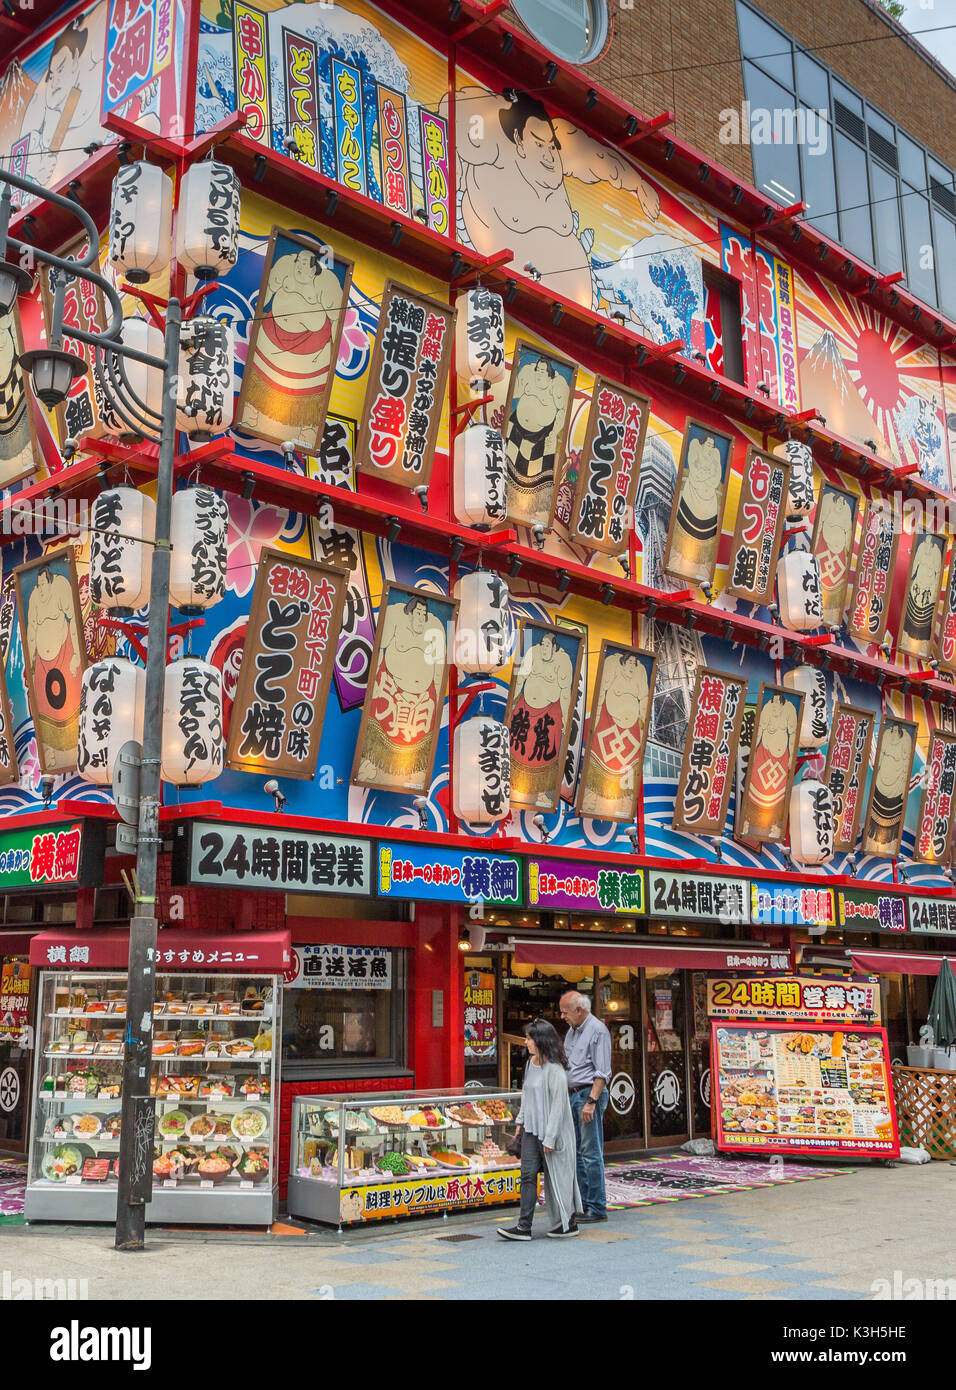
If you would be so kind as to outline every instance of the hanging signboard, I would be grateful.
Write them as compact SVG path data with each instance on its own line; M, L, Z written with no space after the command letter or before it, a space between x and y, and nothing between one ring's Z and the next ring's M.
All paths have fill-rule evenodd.
M260 555L228 737L225 765L236 770L312 780L315 776L327 697L332 675L346 589L347 572L277 550L265 549Z
M832 926L836 925L834 893L831 888L807 886L791 886L785 882L762 881L751 883L751 919L754 924L768 924L804 927Z
M454 310L449 306L388 279L385 286L375 344L371 358L357 448L359 471L409 489L429 484L442 411L452 347Z
M840 1028L816 1022L801 1029L774 1024L742 1025L712 1022L711 1055L715 1088L716 1146L722 1151L826 1154L894 1158L900 1153L886 1029L856 1025Z
M733 437L689 419L684 437L664 554L664 573L679 579L690 580L697 584L711 581L716 567L726 491L731 467L733 448Z
M358 837L353 839L295 831L274 830L267 826L224 825L217 822L195 821L179 827L174 843L173 876L176 883L297 893L369 896L372 891L372 842Z
M77 765L80 699L83 673L88 665L73 546L62 546L14 570L24 667L24 680L34 726L38 760L43 773L56 774L74 770Z
M105 823L99 820L86 819L80 821L51 824L0 831L0 893L33 889L64 888L95 885L102 882L103 859L105 839Z
M7 958L0 963L0 1042L18 1042L22 1031L28 1022L31 979L31 967L24 960ZM0 1110L5 1108L0 1100Z
M914 846L913 857L918 862L949 864L954 814L956 807L956 736L935 730L930 735L924 770L924 785Z
M911 771L916 748L917 726L914 721L883 717L862 840L863 853L894 858L898 854L901 840Z
M676 797L672 828L702 834L723 835L747 688L747 680L733 677L711 668L698 668Z
M838 892L840 926L846 930L854 929L903 932L907 930L906 898L901 895L875 890L843 889Z
M381 184L382 197L386 207L407 216L411 214L411 194L408 151L407 111L405 96L399 92L376 83L380 138Z
M451 223L451 186L448 129L445 117L419 106L419 117L423 164L423 182L426 204L427 226L441 235L449 235Z
M521 339L515 342L502 431L506 454L506 520L525 527L539 525L547 530L552 524L563 467L577 368L567 360Z
M235 0L232 10L236 103L238 112L245 116L243 135L267 147L271 145L272 130L271 109L271 71L267 20L265 14L240 0Z
M944 568L947 540L945 535L932 532L916 531L912 538L909 567L897 644L898 650L921 659L927 658L932 650L935 616Z
M16 752L12 710L12 705L9 699L6 679L5 662L0 655L0 785L7 785L17 782L19 778L19 765Z
M855 848L863 802L870 749L876 714L845 703L837 703L834 710L832 730L823 777L831 793L834 821L834 852L849 852Z
M845 982L824 980L817 977L776 976L764 978L755 977L707 978L707 1017L719 1019L803 1022L880 1024L880 986L871 980Z
M738 818L741 836L761 842L780 842L786 834L791 789L799 748L800 731L803 717L804 693L788 687L762 683L758 692L755 720L743 796L743 804Z
M956 900L952 899L925 897L921 894L912 894L908 899L909 924L911 932L947 935L956 935Z
M947 581L943 594L942 609L935 650L935 657L943 669L956 673L956 544L952 548Z
M598 866L587 862L532 858L527 858L528 880L528 907L564 912L574 911L640 914L645 911L643 870L638 869L630 871Z
M322 438L324 420L334 376L352 276L352 262L335 256L329 247L273 226L266 252L234 421L235 426L269 442L299 441L306 453L315 453Z
M894 524L892 509L883 498L875 496L868 500L865 511L852 594L847 616L847 631L850 636L871 643L882 643L886 628L900 539L900 531Z
M281 31L286 95L286 136L294 140L299 162L313 169L321 169L321 131L319 123L318 52L314 42L283 27Z
M618 822L633 822L642 780L642 770L649 712L652 707L656 670L656 656L639 649L613 645L605 640L601 648L576 807L580 815Z
M648 886L648 913L655 918L665 918L718 921L723 924L747 923L750 919L749 884L745 879L723 878L712 875L703 876L647 870Z
M811 552L819 567L824 625L838 627L842 621L852 556L857 512L859 500L855 495L830 484L824 484L818 499L811 546Z
M381 601L369 679L353 761L352 782L384 790L422 792L429 786L435 756L448 676L447 633L453 632L459 602L425 589L409 588L388 582Z
M778 457L751 447L745 461L731 552L732 564L726 592L754 603L765 604L772 601L781 541L790 466Z
M317 944L292 946L292 961L284 979L284 987L345 991L386 991L392 988L391 962L393 953L386 947L372 947Z
M509 727L511 746L511 805L544 811L555 811L558 806L572 724L572 702L576 692L586 637L580 629L527 620L520 623L504 721Z
M464 1018L464 1054L466 1061L494 1061L497 1055L497 1032L495 1002L496 989L494 971L467 971L465 977L463 996Z
M516 856L485 853L466 853L400 843L381 842L378 846L377 872L377 892L380 897L460 903L486 903L497 906L523 906L521 862Z
M336 177L348 188L363 195L368 195L368 176L362 70L335 57L330 62L330 82L334 121L334 134Z
M617 555L627 550L629 536L633 526L633 507L651 404L649 399L602 377L595 381L587 422L585 439L581 454L569 528L570 538L597 552Z
M10 311L0 317L0 360L3 364L3 389L0 395L0 489L36 473L38 460L42 457L37 440L35 411L39 409L29 379L18 361L24 350L19 305L16 301Z
M40 290L48 341L52 340L53 297L61 274L65 283L63 306L63 348L84 358L89 367L89 371L74 378L65 400L55 410L60 445L68 438L79 440L85 436L97 437L107 430L122 432L124 428L106 405L95 352L91 346L71 336L70 329L77 328L92 333L102 333L107 326L101 291L89 281L48 266L42 266L40 272ZM59 254L66 260L78 260L88 252L88 239L83 235L66 246Z

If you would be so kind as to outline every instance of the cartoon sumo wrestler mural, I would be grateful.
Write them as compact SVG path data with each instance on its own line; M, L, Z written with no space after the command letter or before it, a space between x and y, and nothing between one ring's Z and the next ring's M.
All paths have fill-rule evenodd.
M899 853L910 777L916 746L917 725L912 721L888 718L883 723L874 768L862 844L863 853L894 857Z
M898 645L900 651L922 658L927 657L931 650L935 615L941 586L947 541L945 536L937 533L919 533L913 537L910 566Z
M73 548L64 546L14 570L26 686L35 732L38 757L42 771L52 774L76 769L80 697L86 654Z
M514 661L504 722L509 726L511 749L511 802L514 807L532 807L539 810L555 810L558 803L570 730L572 698L578 684L584 636L581 631L525 620L519 631L519 652Z
M740 835L754 840L776 842L783 838L787 824L791 786L797 758L804 694L783 687L762 684L758 697L753 738L746 775L740 821Z

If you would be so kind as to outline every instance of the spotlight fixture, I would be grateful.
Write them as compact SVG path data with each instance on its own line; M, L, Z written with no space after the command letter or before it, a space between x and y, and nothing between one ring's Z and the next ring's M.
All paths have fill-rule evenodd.
M388 540L393 543L398 539L401 529L401 525L399 521L393 518L390 523L388 531Z
M504 56L508 56L514 45L514 36L510 33L506 33L502 36L501 45L501 51Z
M546 66L544 74L546 85L552 85L557 75L558 69L556 62L550 61Z
M420 485L411 490L413 496L417 497L423 512L428 512L428 485Z
M429 804L427 798L423 797L415 797L412 804L419 816L419 826L420 830L428 830L428 814Z
M551 832L547 829L545 819L542 813L538 813L533 818L533 823L539 830L541 834L541 841L546 844L550 841Z
M712 581L705 581L699 585L701 592L703 592L708 603L712 603L716 596L715 586Z
M636 825L625 827L625 832L631 844L631 849L634 854L639 853L639 831Z
M543 526L539 523L535 523L531 528L537 549L542 551L545 541L545 532Z
M509 278L506 282L506 287L505 302L509 304L515 299L517 292L517 282L513 279Z
M674 155L675 149L673 142L667 139L664 146L664 153L665 161L670 161Z
M723 859L723 843L720 837L713 837L709 840L714 851L717 863L721 863Z
M864 442L867 448L868 448L874 453L878 453L878 446L876 441L868 437Z
M605 326L602 324L597 327L595 342L595 346L599 348L603 346L604 341L606 340L607 334Z
M557 571L557 589L559 593L565 593L569 587L570 577L566 569L562 568Z
M591 110L597 103L597 91L593 88L589 88L587 93L585 107L586 110Z
M741 202L743 195L743 190L739 185L735 185L731 192L731 200L735 205Z
M391 235L390 240L391 247L397 248L401 242L404 230L401 223L396 220L392 220L390 224Z
M253 474L248 471L243 471L242 476L243 481L240 495L242 499L247 501L252 500L255 486L255 479Z
M522 568L522 562L520 558L513 555L508 572L509 578L516 578L519 574Z
M282 791L278 781L274 778L267 781L264 785L263 789L266 794L272 796L274 800L274 808L276 813L279 814L286 801L286 797Z
M604 606L609 606L614 598L614 589L610 584L606 583L601 587L601 604Z
M532 280L539 283L542 277L541 272L532 263L528 262L523 267L524 271L528 273Z
M45 809L49 809L52 801L55 780L54 776L46 775L41 778L40 785L40 792L44 805Z
M254 163L253 182L260 183L264 178L267 171L268 164L264 154L258 153L255 157Z
M698 168L698 175L700 182L705 184L709 179L711 171L709 166L705 163L702 162Z
M617 556L618 563L620 564L624 572L625 576L630 577L630 562L628 553L625 552Z
M63 441L61 448L61 454L64 461L69 462L74 458L79 446L78 442L75 438L69 437ZM99 471L102 473L105 460L101 463ZM109 467L106 463L106 471L108 475Z
M285 149L288 154L297 160L301 158L301 150L293 136L287 136L284 140Z
M449 7L449 20L452 24L457 23L461 13L462 5L461 0L453 0Z
M326 216L332 218L336 213L339 201L339 196L338 191L334 189L327 190L326 201Z
M451 565L457 564L463 552L465 543L461 537L455 536L452 541L450 556Z
M502 94L503 98L510 103L515 103L518 99L518 93L516 89L510 87L503 89Z
M769 384L765 381L761 381L756 388L760 393L769 398L771 391Z
M83 152L88 156L92 156L101 147L99 142L94 141L84 147Z
M626 135L630 137L636 134L638 129L638 122L635 116L633 114L628 116L626 123Z

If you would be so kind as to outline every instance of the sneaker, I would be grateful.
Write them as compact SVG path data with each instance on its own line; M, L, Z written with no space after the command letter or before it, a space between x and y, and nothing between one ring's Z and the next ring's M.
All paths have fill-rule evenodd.
M532 1238L531 1232L518 1226L507 1228L498 1227L497 1234L501 1237L507 1240L522 1241L530 1241Z
M608 1219L607 1215L601 1215L589 1212L579 1218L581 1221L589 1224L593 1223L606 1222Z
M547 1232L548 1237L555 1238L565 1238L579 1235L579 1231L576 1224L573 1222L566 1228L559 1226Z

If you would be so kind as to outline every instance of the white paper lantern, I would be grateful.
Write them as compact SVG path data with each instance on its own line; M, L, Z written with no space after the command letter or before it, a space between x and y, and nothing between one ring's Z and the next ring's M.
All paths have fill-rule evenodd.
M222 718L223 708L221 671L210 663L188 656L167 666L165 676L162 769L163 779L177 786L200 785L218 776L222 772L224 747Z
M240 207L240 183L235 171L227 164L211 159L194 164L183 176L177 213L176 258L179 266L203 279L210 279L229 270L237 261Z
M459 378L483 392L485 387L503 379L506 369L504 323L504 305L502 296L484 286L478 286L459 296L456 308L456 371Z
M809 516L815 503L814 466L812 450L804 441L789 439L774 448L774 455L786 459L790 466L786 512L787 518L800 518Z
M806 777L792 788L789 815L790 848L792 857L801 864L809 866L826 864L833 856L835 826L832 794L827 786L819 780Z
M482 424L474 424L465 428L455 440L454 506L458 522L481 529L489 529L504 522L506 510L505 489L505 449L503 439L498 430Z
M145 606L149 602L155 522L155 503L148 495L131 487L116 487L103 492L94 500L91 518L89 588L92 603L100 607L128 614Z
M142 744L144 721L145 669L123 658L110 657L89 666L82 677L79 711L77 768L80 776L96 784L107 786L111 784L117 756L125 743L132 739Z
M460 601L455 631L454 661L459 670L468 674L491 673L500 669L510 660L514 644L515 633L510 606L509 590L505 581L498 575L481 568L460 577L455 586L455 597Z
M172 603L185 611L202 611L224 598L226 586L227 541L229 517L227 504L212 488L201 486L181 488L172 498L171 525L170 594Z
M120 359L114 354L112 358L114 366L113 376L105 372L104 383L108 395L116 395L126 414L131 419L123 421L123 432L143 434L146 429L158 433L160 422L144 413L143 403L157 416L161 415L163 387L163 370L128 358ZM132 317L124 320L120 337L125 345L160 359L165 357L164 335L157 327L138 317ZM130 390L125 389L123 371Z
M473 828L489 828L510 813L510 746L507 726L491 717L480 715L463 721L457 728L454 741L455 760L453 794L454 811L457 818Z
M805 695L799 740L801 748L819 748L828 741L830 731L829 724L827 695L825 674L821 668L809 666L800 666L787 671L783 677L783 684L791 690L801 692Z
M177 427L193 438L207 438L228 429L232 423L234 398L234 335L231 327L210 316L199 316L189 322L189 344L181 350L177 390Z
M165 270L169 264L171 241L171 220L173 201L173 182L157 165L140 161L121 166L113 180L110 211L108 257L116 272L134 284L143 283Z
M807 551L792 550L779 559L777 567L777 597L780 620L783 625L795 631L809 631L823 624L822 594L819 567L815 557Z

